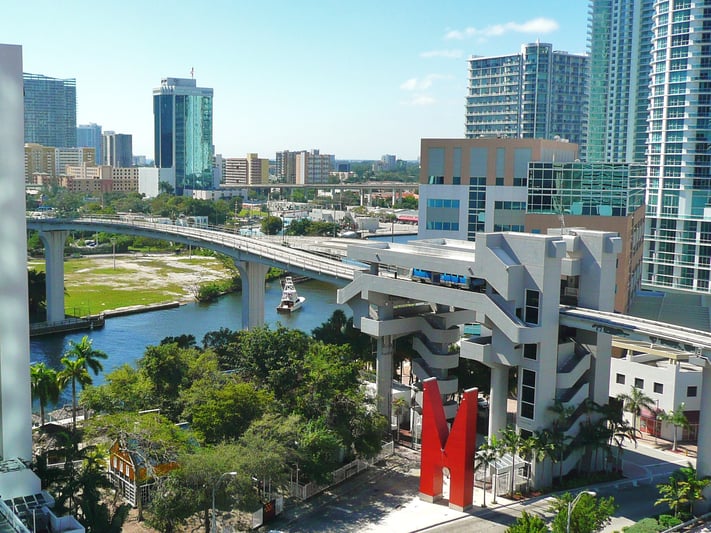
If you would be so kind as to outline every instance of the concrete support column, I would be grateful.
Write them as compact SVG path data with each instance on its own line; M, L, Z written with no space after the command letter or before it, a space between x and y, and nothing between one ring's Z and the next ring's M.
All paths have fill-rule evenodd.
M711 476L711 446L708 445L711 443L711 409L702 407L699 412L699 418L697 462L697 475L699 479L703 478L707 476ZM700 402L701 406L711 406L711 363L707 359L702 371L702 386ZM705 500L697 503L694 507L694 511L698 515L711 511L711 485L704 490Z
M65 317L64 294L64 246L69 232L65 230L57 230L53 231L44 231L40 232L40 238L44 245L45 251L46 273L46 300L47 322L53 322L62 321Z
M360 200L359 205L362 207L364 204L364 189L360 189L360 193L359 198Z
M489 417L488 434L489 438L494 435L498 436L500 431L506 428L507 414L508 376L508 367L503 365L491 365L490 395L489 404Z
M250 329L264 325L265 276L269 268L268 266L260 263L243 261L235 263L240 274L242 286L242 329Z
M396 201L396 191L394 188L392 191L392 201L391 203L392 207L395 207Z
M392 404L391 396L393 369L393 336L384 336L377 339L376 381L376 399L378 412L387 418L389 425L391 421Z

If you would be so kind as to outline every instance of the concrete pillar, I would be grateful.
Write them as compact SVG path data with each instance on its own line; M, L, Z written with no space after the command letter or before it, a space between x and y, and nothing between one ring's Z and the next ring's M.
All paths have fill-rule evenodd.
M360 191L359 199L360 199L359 205L362 207L364 204L364 189L361 188Z
M500 431L505 429L507 420L508 373L508 366L495 364L490 366L491 370L489 408L489 419L488 432L489 438L493 435L498 436Z
M0 174L3 188L0 197L0 240L3 244L3 252L0 258L0 395L0 455L4 459L16 457L26 461L32 460L32 433L31 420L29 324L28 315L27 235L26 230L24 165L22 47L18 45L0 45L0 142ZM23 483L23 488L31 484L31 490L40 490L39 477L32 481L29 477L19 476L11 479L24 481L7 481L19 490L18 483Z
M711 475L711 438L711 409L701 407L699 414L699 419L697 460L696 464L698 478L700 479ZM707 406L711 405L711 363L707 359L702 371L702 382L700 404L702 406ZM706 499L694 505L694 510L696 515L704 514L711 510L711 485L704 490L704 495Z
M395 207L396 199L396 189L392 189L392 201L391 203L392 207Z
M46 231L40 232L40 238L44 245L45 251L46 273L46 300L47 322L63 321L65 317L64 296L64 246L69 232L65 230L57 230L55 231Z
M269 267L260 263L243 261L235 263L240 274L242 285L242 329L250 329L264 325L264 308L265 286L265 277Z
M384 336L377 339L376 381L376 399L378 412L387 418L389 425L391 421L392 404L391 397L393 369L393 336Z

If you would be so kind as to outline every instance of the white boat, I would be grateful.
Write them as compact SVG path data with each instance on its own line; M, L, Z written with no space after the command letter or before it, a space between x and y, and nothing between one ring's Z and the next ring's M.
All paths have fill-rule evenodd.
M295 311L301 308L301 307L306 300L306 297L298 295L291 277L287 276L282 283L282 294L280 303L276 308L277 312L281 312L286 313Z

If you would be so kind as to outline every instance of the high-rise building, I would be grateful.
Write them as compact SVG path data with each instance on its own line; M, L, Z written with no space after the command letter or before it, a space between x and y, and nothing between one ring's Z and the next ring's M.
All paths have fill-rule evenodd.
M559 137L580 145L584 139L584 114L587 104L587 79L588 57L554 50L550 43L530 43L522 46L520 54L486 57L473 57L469 59L469 71L468 92L466 99L466 117L465 134L466 138L494 137L551 139Z
M296 154L295 159L295 184L315 184L328 183L331 169L333 168L334 156L329 154L321 154L317 148L310 151L302 151Z
M585 159L592 162L645 162L645 148L648 111L652 14L654 0L591 0L589 22L590 64L590 90L588 112L587 139L584 154Z
M296 183L296 152L286 150L276 153L276 177L278 182L285 183Z
M572 143L553 140L534 139L481 138L477 139L422 139L420 156L419 217L418 237L457 239L474 241L479 232L510 231L525 231L528 167L531 161L574 162L578 155L578 146Z
M643 286L710 293L711 263L711 1L655 0L652 21L652 38L647 151L647 204Z
M102 150L102 160L103 164L123 168L132 166L133 161L132 146L132 135L128 134L118 134L112 131L108 131L103 134L101 150Z
M26 143L37 143L45 146L60 147L77 147L76 100L76 79L57 79L38 74L23 73L24 89L24 138Z
M212 140L213 116L213 89L197 87L195 79L163 78L160 87L153 90L155 154L155 164L158 168L174 170L175 192L181 196L186 189L209 189L213 187L213 144Z
M244 158L222 158L223 185L227 187L234 187L247 184L251 185L268 184L269 172L269 160L260 158L257 153L250 153Z
M102 163L102 126L91 122L90 124L77 126L77 147L91 147L95 149L96 158L95 162L97 165Z
M525 231L535 233L546 233L549 228L586 228L591 230L617 232L622 238L622 249L616 265L615 311L627 314L633 297L639 289L642 275L642 261L644 226L645 168L644 164L614 163L590 163L577 161L565 163L555 162L533 162L529 163L528 194L525 222ZM562 291L572 296L578 289L568 284ZM506 202L500 202L496 208L507 207Z

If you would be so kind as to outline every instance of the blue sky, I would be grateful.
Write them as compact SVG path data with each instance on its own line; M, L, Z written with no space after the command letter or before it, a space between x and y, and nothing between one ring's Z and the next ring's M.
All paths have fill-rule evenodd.
M199 86L214 88L214 141L216 153L235 158L252 151L273 159L276 150L317 148L340 159L377 159L386 152L404 159L417 159L422 137L463 137L468 56L475 55L498 55L518 52L521 44L538 40L553 43L555 49L583 54L586 48L587 0L509 0L500 2L479 0L272 0L134 1L33 0L5 2L0 19L0 42L23 45L24 72L77 78L77 122L98 122L104 129L133 134L134 153L153 157L152 92L162 77L189 77L192 67Z

